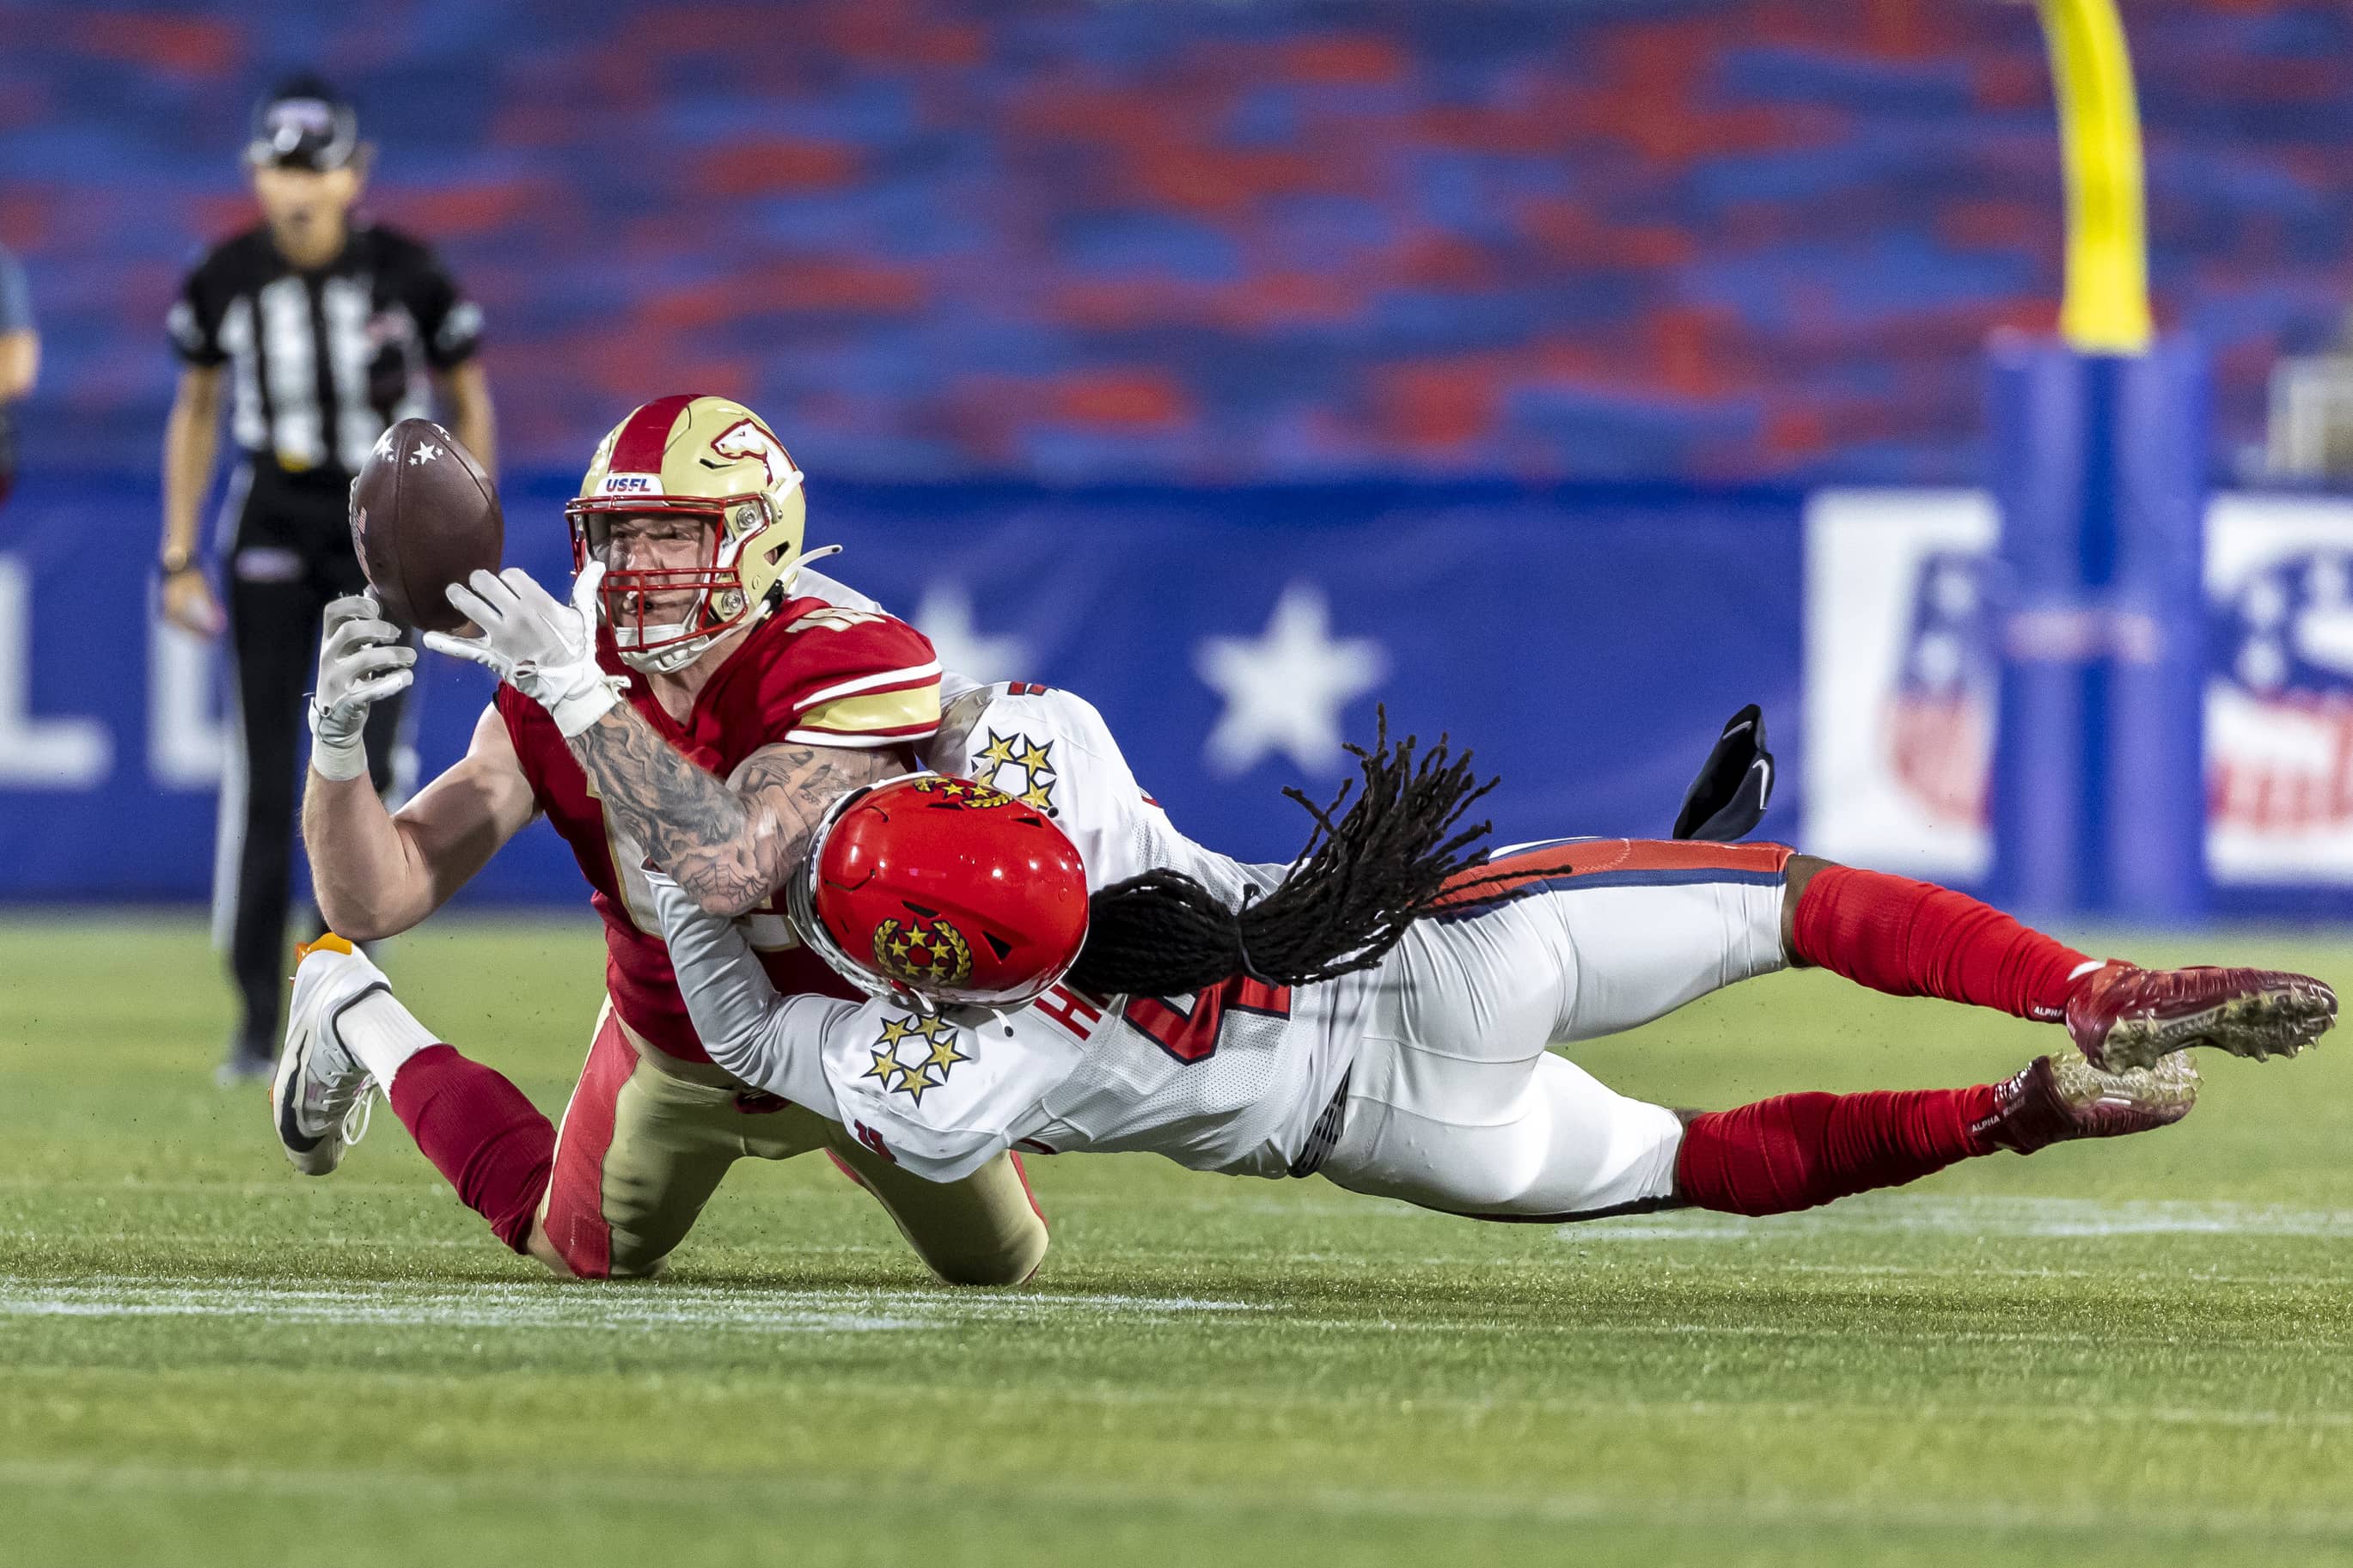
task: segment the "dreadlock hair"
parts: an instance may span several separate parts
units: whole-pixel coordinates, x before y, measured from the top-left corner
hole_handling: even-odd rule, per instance
[[[1475,780],[1469,752],[1451,756],[1446,737],[1419,755],[1417,737],[1389,742],[1384,709],[1374,749],[1349,745],[1361,778],[1345,783],[1328,806],[1318,806],[1296,787],[1283,791],[1314,818],[1310,837],[1287,876],[1271,891],[1233,910],[1193,878],[1159,868],[1103,889],[1091,897],[1089,933],[1068,983],[1096,994],[1168,995],[1201,992],[1240,973],[1271,984],[1303,985],[1373,967],[1396,945],[1414,921],[1433,910],[1451,877],[1485,860],[1477,846],[1492,825],[1459,826],[1464,812],[1498,782]]]

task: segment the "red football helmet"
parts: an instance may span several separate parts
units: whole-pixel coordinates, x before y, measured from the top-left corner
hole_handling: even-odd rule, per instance
[[[988,784],[933,773],[891,779],[844,796],[820,819],[806,862],[786,884],[786,911],[801,938],[843,976],[868,993],[930,1015],[941,1005],[1009,1007],[1028,1003],[1049,989],[1075,962],[1086,934],[1089,905],[1083,864],[1068,837],[1042,814]]]

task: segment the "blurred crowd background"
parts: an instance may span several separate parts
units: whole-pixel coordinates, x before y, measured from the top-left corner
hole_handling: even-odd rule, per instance
[[[21,2],[0,6],[0,235],[37,275],[52,368],[26,434],[44,463],[104,469],[142,463],[169,387],[157,327],[193,247],[250,220],[237,156],[252,99],[276,76],[315,66],[356,97],[381,152],[372,208],[436,242],[486,311],[512,464],[568,469],[652,378],[728,392],[766,411],[818,478],[1208,484],[1397,477],[1972,484],[1979,479],[1980,352],[1994,328],[2048,331],[2058,291],[2060,179],[2049,69],[2031,6],[1900,0],[1491,0],[1479,4],[976,4],[963,0],[794,0],[790,5],[282,3],[142,9]],[[2353,15],[2337,4],[2164,0],[2126,7],[2148,139],[2153,284],[2165,320],[2202,338],[2217,365],[2216,463],[2260,444],[2273,365],[2334,339],[2353,277]]]
[[[1250,854],[1283,854],[1303,827],[1277,787],[1337,777],[1327,732],[1366,733],[1377,699],[1409,727],[1451,730],[1505,774],[1499,826],[1534,835],[1662,831],[1720,720],[1761,700],[1786,768],[1771,832],[1797,837],[1815,822],[1806,519],[1826,490],[1900,487],[1940,501],[1984,482],[1988,339],[2052,331],[2060,292],[2062,185],[2050,70],[2031,6],[1903,0],[978,4],[965,0],[801,0],[776,5],[395,0],[351,9],[255,0],[232,7],[0,0],[0,233],[26,267],[46,353],[39,386],[18,410],[18,490],[1,515],[0,718],[76,766],[0,765],[0,897],[194,898],[207,886],[221,712],[208,650],[150,627],[158,458],[174,369],[162,322],[193,254],[253,218],[239,154],[255,95],[290,69],[319,68],[353,95],[378,154],[366,208],[435,244],[483,313],[483,361],[497,393],[512,559],[555,575],[567,563],[556,508],[600,434],[633,404],[670,390],[719,391],[761,409],[810,474],[811,542],[847,542],[839,574],[919,622],[976,673],[1055,680],[1096,699],[1183,824]],[[2147,129],[2152,283],[2160,322],[2211,357],[2214,483],[2277,488],[2281,399],[2326,400],[2353,276],[2353,11],[2316,0],[2156,0],[2126,7]],[[1947,838],[1978,831],[1977,752],[1923,744],[1983,724],[1981,669],[1932,652],[1968,607],[1939,570],[1977,524],[1930,531],[1893,581],[1884,690],[1852,716],[1889,781]],[[486,695],[475,673],[434,662],[422,689],[421,763],[446,764]],[[561,847],[534,835],[478,886],[489,900],[576,897]],[[2246,691],[2308,716],[2353,679],[2320,661]],[[2218,589],[2215,679],[2231,682],[2250,620]],[[2353,832],[2352,794],[2316,803],[2294,831]],[[2306,559],[2353,548],[2342,517],[2298,543]],[[1921,868],[1968,880],[1967,847]]]

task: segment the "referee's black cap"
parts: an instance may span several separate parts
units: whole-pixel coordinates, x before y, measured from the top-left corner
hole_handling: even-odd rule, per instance
[[[253,165],[297,168],[323,172],[345,167],[354,160],[360,146],[356,114],[352,102],[318,74],[303,73],[286,79],[264,97],[256,107],[246,156]]]

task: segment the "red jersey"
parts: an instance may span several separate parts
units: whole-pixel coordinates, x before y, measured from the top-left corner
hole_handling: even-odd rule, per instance
[[[607,632],[598,630],[598,662],[609,673],[628,679],[626,698],[661,737],[699,765],[725,779],[754,751],[776,742],[870,749],[909,745],[934,734],[940,718],[939,671],[932,646],[915,628],[877,611],[803,595],[788,599],[744,637],[705,686],[682,723],[670,719],[642,676],[622,663]],[[642,868],[646,852],[608,823],[588,780],[544,710],[503,684],[494,699],[540,810],[570,845],[593,889],[591,903],[605,922],[608,952],[607,987],[616,1012],[628,1026],[671,1057],[708,1061],[678,988]],[[771,904],[742,918],[748,938],[780,992],[852,997],[858,994],[798,942],[779,910]]]

